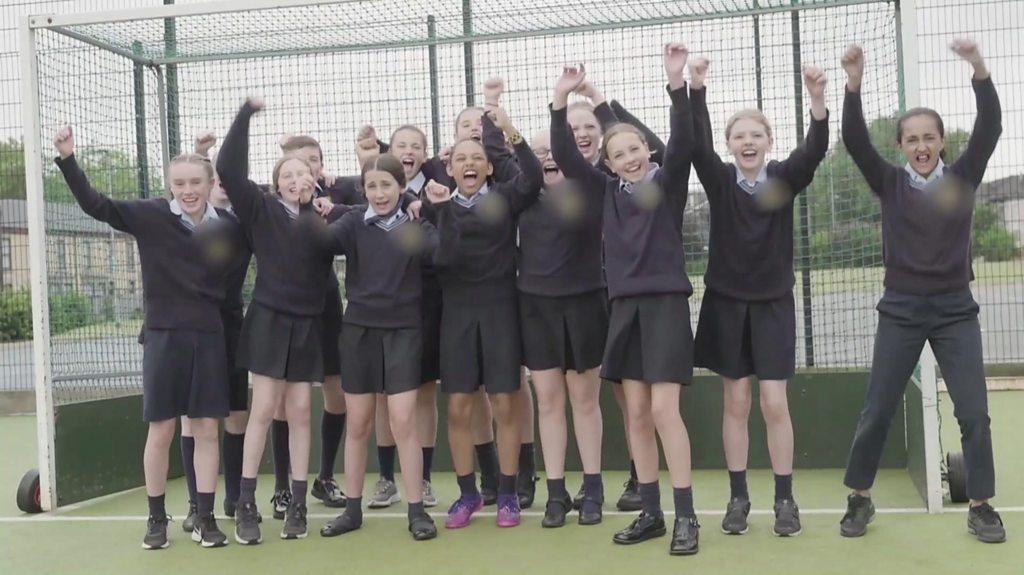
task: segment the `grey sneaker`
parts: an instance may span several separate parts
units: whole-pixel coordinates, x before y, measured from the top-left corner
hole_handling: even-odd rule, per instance
[[[749,529],[747,518],[751,508],[751,504],[749,499],[741,497],[734,497],[728,502],[726,512],[722,522],[721,531],[728,535],[739,535],[747,533]]]
[[[298,539],[304,539],[307,535],[307,509],[305,505],[300,503],[292,502],[288,507],[280,537],[287,540]]]
[[[773,529],[775,535],[782,537],[798,536],[802,531],[798,507],[794,500],[790,499],[783,499],[776,502],[774,507],[775,517],[775,521]]]
[[[251,502],[241,502],[236,505],[235,522],[235,539],[237,543],[244,545],[252,545],[259,544],[262,540],[259,524],[259,514],[255,504]]]
[[[425,508],[429,508],[437,506],[438,502],[433,492],[431,483],[426,480],[422,480],[422,502]]]
[[[968,514],[968,531],[972,534],[976,536],[978,540],[987,543],[1000,543],[1005,542],[1006,538],[1005,530],[1000,516],[987,502],[970,508]]]
[[[859,537],[864,535],[867,530],[867,525],[873,521],[875,513],[875,509],[870,497],[864,497],[852,492],[848,497],[848,509],[841,521],[840,528],[841,535],[845,537]]]
[[[394,481],[381,478],[376,483],[375,491],[368,502],[368,508],[385,508],[402,500]]]
[[[271,503],[273,507],[273,518],[279,520],[283,519],[292,499],[292,495],[290,489],[285,489],[283,490],[276,491],[271,500]]]
[[[147,522],[147,531],[142,544],[143,549],[151,550],[166,549],[169,545],[169,541],[167,535],[167,529],[169,518],[166,514],[163,518],[156,518],[150,515]]]
[[[197,516],[191,537],[193,541],[198,543],[204,548],[215,548],[227,545],[228,540],[226,535],[218,528],[214,515],[211,513],[205,516]]]

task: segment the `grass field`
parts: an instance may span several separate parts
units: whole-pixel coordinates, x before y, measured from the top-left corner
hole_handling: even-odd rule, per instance
[[[993,392],[990,397],[997,470],[997,508],[1002,509],[1010,540],[1002,545],[983,545],[966,533],[963,506],[939,515],[927,515],[904,470],[887,470],[880,474],[874,497],[880,512],[866,537],[854,541],[839,537],[837,526],[845,500],[841,470],[797,471],[795,489],[803,511],[804,534],[787,541],[770,536],[771,476],[766,470],[751,471],[751,489],[755,509],[750,534],[729,538],[717,530],[729,488],[725,471],[695,472],[695,500],[703,527],[700,554],[691,558],[668,557],[666,538],[629,548],[612,545],[610,536],[629,521],[633,514],[616,514],[608,503],[603,525],[582,528],[572,523],[558,530],[543,530],[539,525],[542,508],[536,504],[518,528],[499,531],[490,512],[478,516],[471,527],[454,533],[441,530],[438,540],[416,543],[406,534],[403,504],[382,512],[367,512],[363,530],[334,539],[322,539],[316,531],[334,512],[314,502],[310,507],[310,538],[286,543],[276,538],[281,522],[267,519],[264,524],[264,544],[250,549],[234,544],[219,550],[200,550],[172,523],[172,548],[159,552],[143,552],[139,546],[144,528],[145,492],[135,490],[50,514],[26,516],[17,511],[13,495],[20,475],[34,464],[34,420],[30,417],[0,417],[3,456],[0,465],[0,574],[85,573],[171,573],[199,569],[208,574],[303,573],[335,571],[370,574],[441,573],[504,574],[595,574],[695,572],[707,574],[755,573],[820,574],[1024,574],[1024,536],[1020,527],[1024,514],[1024,436],[1016,422],[1024,409],[1024,392]],[[957,428],[948,400],[942,402],[944,448],[958,449]],[[433,509],[439,514],[457,493],[451,474],[436,474],[434,483],[443,506]],[[173,481],[167,494],[171,515],[183,512],[183,483]],[[624,473],[605,473],[606,492],[616,495]],[[264,477],[258,498],[265,508],[272,480]],[[580,477],[569,474],[569,486],[574,489]],[[672,499],[666,488],[662,501],[670,508]],[[220,521],[226,532],[231,521]]]

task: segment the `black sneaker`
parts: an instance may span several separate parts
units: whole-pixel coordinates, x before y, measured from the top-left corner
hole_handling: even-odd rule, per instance
[[[231,501],[226,498],[223,502],[224,513],[226,517],[230,518],[234,518],[237,505],[237,501]]]
[[[1000,516],[987,502],[970,508],[968,514],[968,531],[975,536],[979,541],[987,543],[1000,543],[1005,542],[1006,538],[1005,530]]]
[[[197,504],[190,501],[189,504],[188,512],[182,523],[182,528],[185,533],[191,533],[194,529],[197,516]]]
[[[664,536],[667,532],[663,514],[651,515],[643,512],[627,527],[614,534],[613,539],[614,544],[629,545],[639,543],[657,537]]]
[[[793,499],[781,499],[775,503],[774,507],[775,517],[775,522],[773,528],[775,535],[782,537],[798,536],[802,531],[800,519],[799,508]]]
[[[741,497],[732,497],[728,503],[725,515],[723,519],[721,528],[722,532],[728,535],[739,535],[747,533],[749,528],[747,519],[751,508],[751,504],[749,499]]]
[[[480,482],[480,492],[484,506],[494,505],[497,500],[497,477],[493,476],[481,475]]]
[[[215,519],[212,513],[211,514],[197,517],[194,529],[191,535],[192,540],[198,543],[205,548],[224,547],[228,542],[227,537],[218,527]]]
[[[167,528],[169,519],[166,515],[160,519],[150,515],[147,521],[147,531],[142,544],[143,549],[149,550],[166,549],[169,545],[169,541],[167,535]]]
[[[669,551],[671,555],[693,555],[698,552],[699,536],[699,530],[700,526],[695,517],[677,517],[674,524],[674,528]]]
[[[585,491],[583,486],[581,485],[577,493],[573,498],[573,510],[579,510],[582,504],[583,499],[585,495]]]
[[[290,489],[277,490],[271,500],[273,507],[273,518],[279,520],[283,520],[291,502],[292,497]]]
[[[847,511],[840,523],[840,531],[842,536],[847,537],[859,537],[864,535],[867,529],[867,525],[873,521],[875,513],[875,509],[870,497],[864,497],[852,492],[848,497],[848,506]]]
[[[637,511],[641,510],[642,506],[641,498],[638,489],[637,479],[631,478],[624,483],[624,490],[619,499],[616,506],[619,511]]]
[[[521,509],[526,509],[532,507],[535,499],[536,483],[540,477],[532,472],[520,472],[517,476],[517,492],[519,504]]]
[[[241,502],[236,506],[235,527],[235,539],[239,544],[246,545],[253,545],[261,543],[262,539],[259,524],[259,514],[255,504],[250,502]]]
[[[553,528],[565,526],[567,513],[572,509],[572,500],[567,496],[564,498],[549,498],[546,504],[544,516],[541,523],[542,527],[547,528]]]
[[[295,539],[301,539],[307,537],[307,509],[305,505],[293,502],[289,506],[287,510],[283,528],[280,535],[282,539],[290,540]]]
[[[344,494],[333,477],[328,479],[322,480],[319,478],[314,479],[311,491],[312,496],[322,501],[325,506],[331,508],[343,508],[346,504],[346,498]]]

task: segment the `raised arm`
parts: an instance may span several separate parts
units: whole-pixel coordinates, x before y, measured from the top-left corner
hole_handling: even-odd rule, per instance
[[[74,153],[75,149],[74,134],[72,126],[66,126],[57,131],[54,143],[60,156],[56,162],[77,202],[86,214],[95,219],[106,223],[115,229],[123,232],[132,233],[131,207],[134,202],[113,200],[100,193],[91,186],[85,174],[77,163]]]
[[[693,166],[707,194],[717,193],[721,189],[725,171],[728,171],[728,164],[723,161],[714,148],[714,139],[709,110],[706,99],[707,94],[706,81],[710,64],[709,60],[701,57],[693,60],[688,64],[690,72],[690,102],[692,111],[694,136]]]
[[[825,102],[825,89],[827,85],[827,79],[820,67],[808,66],[803,69],[803,80],[811,101],[811,121],[804,142],[792,151],[784,161],[780,162],[778,175],[789,184],[793,193],[800,193],[811,183],[816,169],[827,153],[829,139],[828,112]]]
[[[507,114],[500,106],[500,98],[505,88],[504,80],[499,77],[491,77],[484,82],[483,91],[485,99],[485,113],[482,118],[482,141],[488,159],[494,167],[493,178],[495,182],[505,182],[513,180],[521,171],[513,154],[509,152],[506,143],[506,130],[497,124],[502,121],[507,127],[511,127]]]
[[[1002,132],[1002,113],[1000,101],[989,72],[976,42],[969,39],[956,39],[950,45],[951,50],[971,65],[973,70],[972,85],[976,97],[977,115],[966,149],[951,168],[955,171],[968,179],[975,188],[979,185]]]
[[[249,171],[248,164],[250,119],[263,108],[262,100],[250,98],[243,104],[225,138],[218,155],[216,168],[222,186],[227,194],[233,209],[240,221],[247,224],[253,222],[257,217],[263,193],[259,186],[248,179]]]
[[[694,147],[694,126],[691,107],[683,74],[688,57],[688,49],[683,43],[667,43],[664,48],[663,56],[672,108],[670,115],[670,137],[666,147],[665,164],[662,168],[661,184],[665,194],[686,194],[690,169]]]
[[[552,157],[567,178],[577,180],[583,185],[585,190],[603,193],[608,177],[584,158],[575,143],[567,118],[568,95],[581,83],[585,80],[585,69],[581,64],[579,68],[565,67],[561,76],[556,83],[551,108],[551,147]]]
[[[885,182],[888,175],[899,169],[885,160],[878,152],[871,143],[869,131],[864,117],[860,91],[865,62],[862,48],[858,45],[850,45],[842,56],[842,65],[847,75],[847,81],[842,122],[842,138],[845,146],[873,192],[877,195],[885,193]]]

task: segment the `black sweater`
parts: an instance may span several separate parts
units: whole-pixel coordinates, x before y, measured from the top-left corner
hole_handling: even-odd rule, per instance
[[[234,212],[251,239],[253,251],[257,262],[257,275],[252,300],[272,310],[299,316],[317,316],[324,308],[325,286],[331,286],[330,277],[333,273],[332,259],[319,250],[311,249],[304,243],[310,236],[303,228],[314,224],[318,217],[310,204],[301,205],[298,218],[293,218],[276,194],[262,192],[257,184],[248,179],[248,141],[250,120],[255,111],[248,103],[243,106],[225,138],[217,159],[217,169],[220,180],[232,204]]]
[[[709,260],[705,280],[706,287],[732,298],[747,301],[760,301],[776,299],[790,292],[795,282],[793,267],[793,202],[796,194],[801,192],[811,183],[817,166],[823,160],[828,148],[828,118],[817,120],[812,117],[804,143],[792,151],[785,161],[769,161],[766,166],[768,181],[761,184],[758,193],[764,193],[769,186],[785,194],[782,203],[769,209],[759,204],[755,194],[748,193],[737,182],[737,168],[734,164],[723,162],[714,147],[709,113],[706,102],[706,89],[691,91],[696,142],[693,165],[706,192],[710,208]]]
[[[971,234],[973,210],[973,192],[981,182],[987,165],[1002,131],[1000,102],[991,78],[972,82],[978,110],[972,133],[964,153],[947,168],[941,183],[952,186],[960,198],[966,200],[966,209],[941,209],[933,199],[930,192],[920,190],[910,185],[910,177],[904,168],[887,162],[872,146],[863,113],[860,93],[846,91],[842,128],[843,141],[871,189],[881,200],[883,251],[885,270],[884,286],[896,291],[910,294],[925,295],[953,292],[966,288],[974,277],[971,265]]]
[[[489,184],[489,193],[470,209],[450,200],[438,205],[424,204],[424,215],[437,225],[440,241],[437,262],[440,281],[445,298],[470,299],[475,302],[504,300],[515,296],[516,217],[536,201],[543,183],[542,169],[532,151],[524,141],[514,147],[521,172],[509,182],[493,182]]]
[[[422,263],[432,260],[438,244],[437,231],[431,223],[421,220],[417,222],[407,221],[390,231],[385,231],[375,225],[367,225],[363,219],[368,207],[362,206],[353,210],[328,227],[326,250],[332,254],[344,254],[347,260],[345,283],[348,303],[344,315],[344,322],[370,327],[389,328],[415,327],[421,325]]]
[[[655,192],[660,191],[660,199],[653,209],[642,204],[649,191],[639,190],[633,195],[620,189],[620,180],[609,176],[583,158],[575,144],[567,123],[565,109],[551,111],[551,143],[553,156],[566,177],[577,180],[583,192],[603,194],[603,241],[607,284],[610,298],[672,293],[692,294],[692,287],[686,274],[682,235],[682,222],[686,201],[691,158],[694,145],[692,116],[686,86],[669,92],[672,102],[671,131],[665,154],[665,165],[654,175],[651,186],[637,185]]]
[[[204,224],[194,232],[186,227],[178,215],[172,213],[168,200],[161,198],[138,200],[113,200],[94,190],[73,155],[56,162],[78,203],[86,214],[134,237],[139,250],[145,309],[144,325],[149,329],[187,329],[211,332],[222,331],[221,309],[224,302],[228,271],[245,242],[241,229],[226,211],[217,209],[218,219]]]

